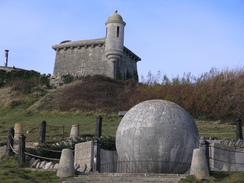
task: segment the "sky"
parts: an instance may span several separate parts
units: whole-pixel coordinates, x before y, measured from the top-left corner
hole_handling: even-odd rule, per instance
[[[204,73],[208,72],[213,68],[220,70],[228,68],[229,69],[243,68],[244,64],[244,0],[92,0],[0,0],[0,66],[4,66],[5,50],[9,50],[8,66],[38,71],[42,74],[53,74],[55,58],[55,52],[51,47],[65,40],[71,40],[75,41],[80,40],[103,38],[106,32],[105,23],[110,15],[112,15],[116,9],[126,23],[125,32],[124,45],[138,55],[142,60],[137,63],[139,78],[147,76],[150,71],[155,76],[159,70],[161,75],[165,75],[170,78],[184,75],[184,73],[189,73],[197,77]]]

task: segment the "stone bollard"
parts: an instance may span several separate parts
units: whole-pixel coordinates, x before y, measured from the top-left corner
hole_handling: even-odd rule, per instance
[[[22,127],[21,123],[15,123],[14,130],[15,131],[14,135],[14,139],[17,141],[19,141],[19,136],[22,135]]]
[[[205,154],[204,149],[194,149],[193,152],[192,163],[191,161],[190,175],[194,175],[197,179],[208,179],[209,177],[209,170],[207,164],[207,162]]]
[[[79,137],[79,130],[78,125],[72,125],[70,134],[70,138],[72,138],[75,139],[73,138]]]
[[[75,174],[74,163],[73,151],[70,149],[63,149],[62,152],[61,157],[59,163],[58,171],[57,172],[57,176],[60,177],[67,177],[73,175],[71,174]]]

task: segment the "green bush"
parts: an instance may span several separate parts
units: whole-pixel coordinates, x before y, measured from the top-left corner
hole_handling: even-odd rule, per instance
[[[32,71],[22,70],[13,70],[9,72],[7,72],[4,70],[0,70],[0,87],[7,86],[11,86],[13,90],[21,92],[25,94],[28,94],[32,92],[34,88],[41,87],[45,86],[45,87],[49,88],[50,87],[50,83],[49,81],[50,75],[44,75],[46,74],[41,75],[41,74],[35,71],[31,70]]]

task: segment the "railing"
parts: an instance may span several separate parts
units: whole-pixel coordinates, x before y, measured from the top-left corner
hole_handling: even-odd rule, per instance
[[[176,162],[164,161],[160,161],[146,160],[144,161],[121,161],[106,163],[102,163],[101,166],[101,172],[121,173],[177,173],[182,174],[186,173],[186,171],[190,169],[190,167],[191,163]]]
[[[60,156],[62,151],[60,150],[53,150],[45,148],[39,147],[41,146],[35,147],[35,152],[39,152],[40,153],[36,153],[30,152],[30,148],[26,148],[26,136],[21,133],[15,133],[15,132],[14,128],[9,128],[7,141],[6,152],[6,156],[10,156],[14,154],[18,155],[18,166],[20,167],[26,164],[26,155],[44,160],[55,161],[59,161]],[[62,139],[63,141],[65,137],[71,137],[66,135],[65,134],[64,130],[65,126],[64,125],[60,126],[53,126],[49,125],[44,121],[42,121],[40,125],[37,127],[32,127],[32,131],[33,131],[37,132],[39,128],[39,135],[35,136],[34,141],[31,141],[34,139],[32,138],[31,138],[29,142],[34,142],[39,142],[39,145],[42,144],[46,143],[46,137],[50,130],[50,128],[54,128],[57,129],[58,127],[62,127]],[[94,137],[98,138],[102,137],[101,136],[102,122],[102,118],[103,117],[99,116],[96,118],[97,126]],[[96,157],[100,156],[99,152],[95,152],[97,151],[95,150],[100,151],[100,140],[99,142],[95,140],[94,141],[94,147],[93,154],[94,152],[94,157]],[[49,151],[51,153],[55,153],[59,158],[43,157],[41,151]],[[94,159],[94,170],[98,169],[99,162],[99,158],[96,162]],[[79,123],[78,126],[78,135],[79,133]],[[16,148],[18,145],[18,149],[14,148],[14,144]],[[58,142],[58,139],[56,139],[56,142]],[[29,135],[29,131],[27,134]],[[33,133],[32,135],[31,137],[33,137]]]
[[[222,144],[211,144],[206,141],[204,141],[201,145],[201,147],[205,149],[205,152],[208,166],[210,171],[237,171],[244,170],[244,153],[243,149],[241,149],[237,150],[236,147],[224,145]]]

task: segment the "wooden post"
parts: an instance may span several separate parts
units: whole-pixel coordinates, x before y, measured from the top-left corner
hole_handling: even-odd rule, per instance
[[[41,123],[40,129],[39,144],[41,144],[45,143],[46,129],[46,121],[43,120]]]
[[[100,172],[100,149],[101,143],[99,139],[95,139],[97,140],[94,140],[93,145],[93,159],[92,163],[93,161],[92,166],[93,172]]]
[[[6,155],[7,157],[12,155],[13,153],[13,149],[12,151],[14,141],[13,137],[14,139],[14,129],[12,126],[10,129],[9,127],[8,136],[6,150]]]
[[[100,138],[102,135],[102,119],[104,119],[100,116],[97,116],[96,121],[96,131],[95,138]]]
[[[26,138],[23,134],[19,136],[19,143],[18,158],[18,167],[20,167],[24,165],[25,165],[25,159],[26,161],[25,154],[25,146],[26,148],[25,140]]]

